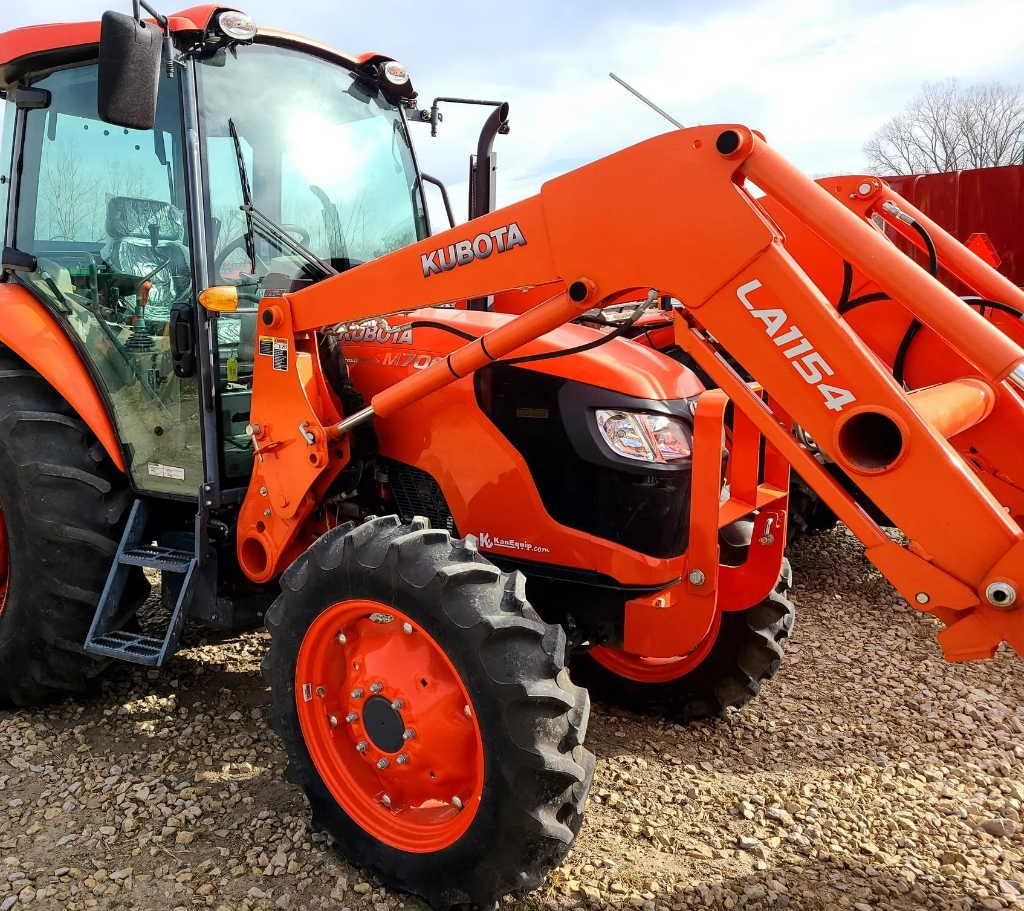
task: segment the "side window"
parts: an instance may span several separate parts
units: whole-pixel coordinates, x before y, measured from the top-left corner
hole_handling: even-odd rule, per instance
[[[197,378],[176,378],[168,328],[173,306],[194,306],[185,189],[179,80],[161,79],[156,127],[149,132],[118,128],[99,120],[96,108],[97,68],[91,65],[54,72],[33,84],[50,92],[49,107],[26,112],[16,246],[36,257],[38,269],[27,281],[80,340],[107,392],[136,487],[147,491],[195,496],[203,479]]]

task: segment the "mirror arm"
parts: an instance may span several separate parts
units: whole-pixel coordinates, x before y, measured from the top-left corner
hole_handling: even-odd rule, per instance
[[[173,45],[168,17],[158,12],[147,0],[133,0],[133,13],[137,21],[141,22],[141,14],[142,8],[151,15],[163,32],[163,55],[166,74],[168,78],[174,78],[174,68]]]

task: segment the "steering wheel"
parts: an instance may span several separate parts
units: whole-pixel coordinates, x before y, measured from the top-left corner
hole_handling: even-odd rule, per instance
[[[230,254],[239,249],[246,250],[247,236],[243,234],[238,236],[225,245],[215,259],[213,269],[215,276],[222,277],[221,269]],[[289,234],[296,235],[299,243],[303,246],[308,247],[310,240],[310,234],[304,227],[294,224],[283,224],[278,225]],[[261,262],[265,268],[267,264]]]

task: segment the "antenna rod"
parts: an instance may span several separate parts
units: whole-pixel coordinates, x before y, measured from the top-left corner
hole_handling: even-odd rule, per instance
[[[615,81],[671,123],[678,129],[685,129],[684,125],[678,121],[619,77],[614,73],[610,71],[609,76]]]

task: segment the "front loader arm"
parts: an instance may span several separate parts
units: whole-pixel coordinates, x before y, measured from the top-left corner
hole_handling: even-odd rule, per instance
[[[250,576],[268,578],[279,572],[302,523],[314,505],[310,484],[344,446],[349,428],[373,413],[387,415],[507,354],[606,299],[632,289],[652,289],[680,300],[687,310],[676,317],[679,342],[718,380],[745,415],[812,484],[868,547],[868,555],[913,604],[937,614],[947,625],[942,641],[948,657],[988,656],[1004,640],[1024,651],[1024,596],[1007,605],[1007,592],[1024,592],[1024,535],[939,433],[950,409],[981,421],[990,410],[993,386],[1010,376],[1019,382],[1023,351],[742,126],[693,128],[655,138],[546,183],[540,194],[261,307],[262,325],[294,345],[323,326],[526,287],[550,285],[550,299],[374,397],[366,412],[333,424],[306,399],[300,440],[283,417],[262,444],[278,447],[257,465],[239,523],[239,557]],[[974,378],[915,401],[902,390],[859,338],[848,328],[787,252],[783,237],[743,185],[750,178],[953,345],[973,367]],[[890,542],[839,487],[805,463],[814,461],[789,430],[789,417],[805,429],[911,539],[910,550]],[[280,414],[286,386],[267,358],[257,359],[252,421],[267,434],[263,414]],[[719,340],[781,407],[774,413],[727,368],[706,342],[708,333]],[[273,496],[290,505],[278,515]]]

